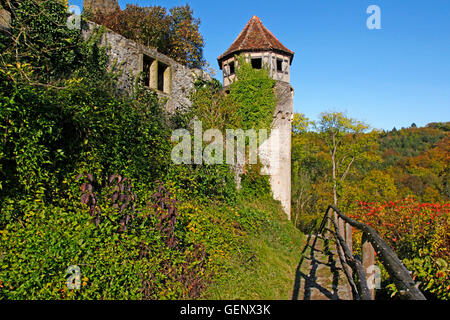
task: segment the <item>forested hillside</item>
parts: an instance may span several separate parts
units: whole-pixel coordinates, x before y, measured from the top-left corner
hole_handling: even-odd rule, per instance
[[[411,127],[387,131],[373,130],[367,125],[338,112],[322,113],[318,122],[313,122],[298,113],[294,119],[293,144],[293,203],[294,221],[297,227],[306,233],[313,229],[322,218],[325,211],[329,204],[334,203],[344,212],[357,220],[372,225],[393,248],[418,280],[422,282],[421,288],[433,297],[449,299],[450,279],[448,273],[448,266],[450,262],[449,214],[450,210],[450,123],[432,123],[420,129],[414,123]],[[355,243],[361,240],[355,235]]]

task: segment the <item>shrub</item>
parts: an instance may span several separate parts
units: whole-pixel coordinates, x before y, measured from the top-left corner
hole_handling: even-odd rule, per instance
[[[161,185],[157,193],[138,202],[130,180],[115,175],[110,178],[106,187],[98,188],[101,184],[89,173],[79,184],[82,192],[76,195],[77,186],[72,187],[69,199],[58,199],[58,206],[46,205],[39,201],[28,203],[26,213],[19,223],[10,223],[1,233],[2,241],[0,245],[0,297],[8,299],[162,299],[193,298],[198,297],[209,278],[205,273],[208,268],[207,260],[208,256],[203,244],[186,241],[178,243],[177,238],[189,239],[183,235],[183,229],[175,229],[178,217],[176,203]],[[81,289],[73,291],[67,290],[65,274],[68,267],[73,265],[80,266],[82,275]]]
[[[274,92],[274,88],[276,81],[270,78],[268,71],[264,69],[257,70],[252,68],[251,64],[247,62],[243,56],[238,57],[239,65],[236,74],[238,80],[231,84],[230,89],[230,93],[231,99],[238,105],[237,114],[241,120],[242,129],[246,130],[249,129],[270,129],[272,124],[275,107],[277,103]]]
[[[380,235],[397,253],[409,270],[413,272],[413,277],[416,281],[421,282],[420,288],[431,296],[441,299],[450,299],[450,278],[448,274],[448,266],[450,259],[449,223],[450,213],[450,204],[419,203],[412,199],[406,199],[401,201],[380,203],[372,203],[360,202],[353,212],[352,217],[375,228]]]

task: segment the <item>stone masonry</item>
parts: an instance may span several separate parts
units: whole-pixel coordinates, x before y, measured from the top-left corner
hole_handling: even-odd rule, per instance
[[[119,90],[124,91],[131,90],[138,78],[142,75],[145,85],[157,92],[160,98],[167,99],[166,106],[166,110],[170,112],[189,109],[191,105],[189,97],[194,88],[194,83],[197,78],[208,78],[207,74],[201,70],[197,69],[190,69],[178,63],[154,49],[141,45],[118,34],[107,29],[103,32],[100,45],[105,47],[110,58],[110,67],[117,66],[121,71],[118,86]],[[82,33],[85,40],[101,27],[92,22],[88,22],[83,28]]]
[[[290,220],[291,216],[291,137],[293,110],[293,97],[294,91],[290,84],[290,66],[293,59],[294,53],[283,45],[262,23],[258,17],[254,16],[247,24],[227,51],[218,58],[218,63],[223,72],[223,82],[226,90],[236,79],[236,71],[238,64],[237,55],[244,55],[249,63],[256,69],[267,68],[271,77],[276,80],[275,93],[278,103],[275,109],[270,137],[260,146],[259,153],[260,160],[263,166],[263,173],[270,176],[271,187],[274,198],[280,201],[285,212]]]

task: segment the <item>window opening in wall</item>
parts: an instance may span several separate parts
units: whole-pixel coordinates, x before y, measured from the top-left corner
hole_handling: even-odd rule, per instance
[[[229,73],[230,75],[234,75],[235,73],[235,64],[234,62],[230,62],[229,65]]]
[[[149,87],[150,87],[150,82],[151,74],[150,70],[152,65],[154,61],[154,59],[146,55],[144,55],[143,58],[143,68],[142,72],[143,76],[143,85]]]
[[[281,59],[277,59],[277,72],[282,72],[283,70],[283,60]]]
[[[165,78],[165,73],[168,68],[168,65],[158,61],[158,88],[156,88],[160,91],[166,91],[164,90],[167,86],[168,85],[164,82],[168,81]]]
[[[254,69],[262,69],[262,58],[252,58],[251,60],[251,64]]]

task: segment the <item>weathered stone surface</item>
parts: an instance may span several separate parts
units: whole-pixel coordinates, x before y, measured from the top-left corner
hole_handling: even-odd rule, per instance
[[[4,9],[0,6],[0,31],[5,31],[9,29],[10,27],[11,20],[11,16],[10,12]]]
[[[352,291],[344,272],[343,267],[338,256],[335,243],[331,242],[325,247],[324,239],[320,236],[311,235],[306,247],[304,250],[302,259],[297,271],[297,277],[293,297],[294,300],[353,300]]]
[[[275,93],[278,103],[275,109],[274,118],[272,125],[271,133],[267,141],[261,146],[259,151],[261,162],[264,166],[263,173],[270,176],[271,189],[275,200],[279,200],[283,208],[289,219],[291,218],[291,138],[293,107],[293,90],[289,83],[283,82],[277,82],[275,88]]]
[[[170,85],[163,87],[170,89],[160,90],[154,87],[153,88],[161,98],[167,98],[166,111],[173,112],[191,108],[190,96],[194,88],[194,83],[197,78],[211,79],[204,71],[196,69],[190,69],[180,64],[168,57],[151,48],[146,47],[124,37],[110,30],[106,30],[102,35],[101,42],[101,46],[105,47],[110,58],[109,64],[110,68],[116,68],[121,70],[118,86],[118,90],[125,91],[132,90],[138,78],[144,71],[144,55],[155,61],[161,63],[169,68],[170,76],[164,77],[165,81],[170,81]],[[88,22],[83,28],[82,33],[85,40],[101,27],[92,22]],[[157,86],[157,82],[154,78],[154,86]],[[156,69],[154,76],[158,76]]]

